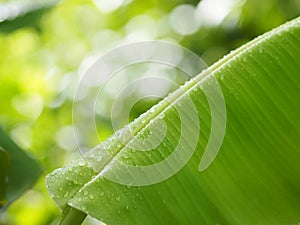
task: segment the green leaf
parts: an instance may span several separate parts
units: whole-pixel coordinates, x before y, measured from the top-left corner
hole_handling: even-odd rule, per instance
[[[7,169],[7,175],[8,183],[7,181],[6,200],[6,205],[3,207],[6,208],[15,200],[25,191],[33,186],[33,185],[37,180],[41,173],[41,168],[38,162],[29,156],[18,146],[14,143],[8,135],[4,133],[4,132],[0,127],[0,145],[6,152],[9,158],[9,166]],[[1,155],[1,161],[4,160],[6,161],[5,155]],[[1,162],[1,168],[3,165]]]
[[[246,225],[261,224],[268,225],[297,224],[300,220],[300,129],[300,74],[300,17],[279,27],[259,37],[234,51],[184,85],[157,105],[95,148],[90,151],[81,159],[64,168],[56,170],[47,176],[47,183],[50,194],[64,213],[63,224],[70,224],[70,215],[82,217],[82,213],[88,214],[108,224],[143,224],[147,225],[160,224],[215,224]],[[137,147],[141,150],[151,149],[156,140],[160,144],[151,151],[132,151]]]
[[[9,165],[9,159],[8,154],[4,150],[0,148],[0,208],[6,203],[6,199],[7,183],[7,176]]]
[[[29,2],[17,1],[9,3],[2,3],[1,6],[4,12],[9,12],[4,14],[1,18],[0,23],[0,32],[7,33],[12,32],[20,28],[27,27],[32,27],[40,29],[40,20],[42,16],[57,4],[56,0],[52,1],[42,2]]]

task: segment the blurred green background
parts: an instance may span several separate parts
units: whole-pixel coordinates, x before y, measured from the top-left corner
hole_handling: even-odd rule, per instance
[[[60,167],[79,157],[80,153],[74,141],[72,118],[73,99],[80,77],[87,66],[97,56],[125,43],[147,40],[164,40],[179,44],[195,52],[209,65],[227,53],[263,33],[299,15],[300,11],[300,0],[204,0],[200,1],[192,0],[93,0],[37,1],[0,1],[0,125],[18,144],[41,162],[44,172],[35,187],[20,197],[1,217],[0,224],[19,225],[33,225],[56,224],[60,213],[46,191],[45,182],[45,175],[56,168]],[[96,122],[99,136],[102,140],[113,133],[108,107],[114,99],[112,91],[119,88],[116,83],[104,95],[104,104],[97,114]],[[92,146],[98,143],[99,139],[90,136],[88,130],[83,128],[87,117],[83,116],[76,128],[84,146]],[[160,99],[151,98],[138,102],[129,112],[132,120]],[[127,99],[142,94],[134,90],[130,95],[123,99],[125,108]],[[174,80],[178,83],[184,82],[187,78],[178,75]],[[100,224],[90,218],[84,224]],[[173,88],[161,87],[166,89],[166,93]]]

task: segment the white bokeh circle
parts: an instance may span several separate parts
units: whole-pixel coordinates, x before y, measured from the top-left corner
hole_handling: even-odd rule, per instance
[[[111,91],[108,87],[107,82],[112,79],[117,72],[121,71],[130,66],[142,63],[162,64],[184,72],[188,77],[192,78],[207,67],[204,61],[191,51],[175,44],[162,41],[146,41],[127,44],[114,49],[94,61],[85,72],[80,82],[74,99],[73,110],[73,125],[78,131],[78,121],[83,118],[81,112],[83,108],[88,112],[88,119],[85,120],[85,126],[92,128],[93,132],[89,134],[99,138],[95,121],[96,108],[97,104],[102,103],[101,98],[101,94]],[[189,160],[193,154],[197,145],[200,132],[200,123],[197,109],[189,95],[185,95],[169,103],[175,108],[179,115],[181,124],[180,136],[177,146],[170,155],[160,162],[151,165],[143,166],[135,166],[124,163],[113,156],[106,166],[99,171],[99,175],[117,183],[136,186],[149,185],[160,182],[170,177],[179,171]],[[205,170],[212,162],[215,158],[221,146],[225,132],[226,126],[226,110],[225,103],[221,88],[214,76],[207,76],[208,82],[198,82],[197,78],[191,81],[202,89],[208,101],[210,108],[212,120],[210,137],[199,166],[200,171]],[[164,120],[158,117],[153,119],[156,123],[160,123],[163,130],[161,137],[158,138],[152,135],[145,139],[139,139],[137,134],[131,133],[130,131],[126,133],[126,137],[123,141],[124,134],[119,137],[117,131],[115,135],[122,145],[135,151],[148,151],[156,148],[163,141],[167,128],[164,124]],[[126,93],[132,89],[130,86],[150,78],[140,75],[122,86],[124,77],[120,79],[118,90],[114,90],[115,94],[111,106],[107,110],[111,112],[112,127],[116,130],[120,128],[120,123],[113,114],[121,112],[118,106],[122,105],[118,101]],[[128,104],[126,110],[121,113],[125,117],[129,116],[130,108],[138,101],[142,98],[151,96],[161,98],[166,97],[155,92],[151,93],[151,88],[150,92],[137,98],[132,98]],[[90,97],[79,101],[76,100],[83,91],[90,93]],[[80,151],[84,153],[88,147],[83,147],[81,143],[77,142]],[[172,83],[174,80],[164,77],[158,77],[157,79],[166,81]],[[76,140],[81,140],[80,133],[76,132]],[[144,125],[151,129],[152,123]],[[155,69],[150,66],[147,70]],[[88,159],[86,163],[92,163]],[[147,145],[143,144],[147,141]]]

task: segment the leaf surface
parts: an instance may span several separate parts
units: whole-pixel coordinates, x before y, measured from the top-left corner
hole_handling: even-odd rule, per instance
[[[4,150],[0,148],[0,208],[6,203],[6,199],[7,183],[7,176],[9,165],[9,159],[8,154]]]
[[[300,221],[300,141],[299,137],[300,133],[300,19],[298,18],[279,27],[257,38],[234,51],[188,82],[157,105],[95,148],[88,152],[85,157],[64,168],[56,170],[47,177],[47,183],[50,194],[66,215],[71,207],[90,215],[108,224],[143,224],[147,225],[162,224],[204,224],[252,225],[257,224],[271,225],[296,224]]]
[[[19,197],[23,192],[32,187],[37,180],[41,173],[41,168],[38,162],[34,159],[29,156],[17,145],[13,141],[0,127],[0,147],[4,148],[6,154],[1,154],[1,160],[4,164],[0,163],[2,168],[5,164],[6,166],[2,169],[6,168],[6,172],[7,182],[5,182],[6,195],[6,203],[3,208],[5,208],[11,203]],[[9,157],[9,165],[6,163]],[[4,173],[2,174],[5,170],[1,171],[1,177]]]

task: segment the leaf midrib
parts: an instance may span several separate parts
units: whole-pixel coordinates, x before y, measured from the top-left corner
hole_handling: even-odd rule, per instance
[[[205,80],[208,76],[213,74],[217,71],[221,69],[226,63],[234,59],[243,53],[256,46],[260,43],[282,32],[282,30],[287,30],[295,24],[300,23],[300,19],[295,19],[284,24],[256,38],[235,50],[231,52],[227,55],[222,58],[211,66],[200,73],[164,99],[162,101],[160,106],[156,108],[152,115],[146,118],[144,123],[140,123],[132,133],[135,136],[141,132],[148,125],[150,121],[156,118],[182,97],[186,93],[193,89],[197,85]],[[103,166],[96,169],[92,166],[90,167],[95,171],[95,176],[91,178],[91,180],[83,185],[79,190],[83,188],[91,183],[95,180],[102,176],[101,172],[105,170],[105,169],[130,142],[134,140],[132,137],[123,144],[118,148],[116,145],[116,149],[113,154],[109,154],[111,156]],[[99,146],[91,150],[92,151],[98,150]],[[147,112],[143,113],[146,114]]]

